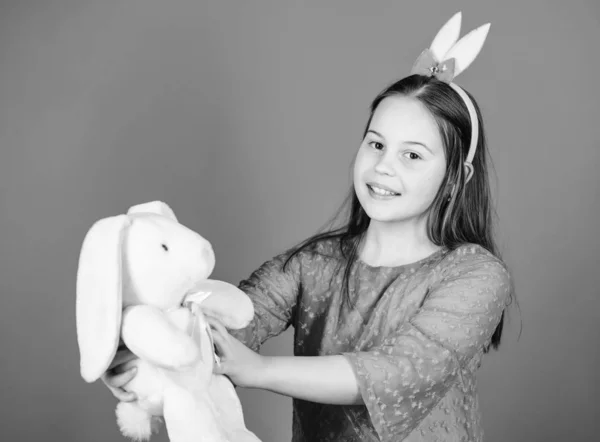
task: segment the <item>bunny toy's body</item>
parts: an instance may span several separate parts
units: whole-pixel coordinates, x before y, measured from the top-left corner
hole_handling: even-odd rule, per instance
[[[151,362],[152,357],[148,356],[128,362],[127,367],[137,366],[136,376],[125,386],[126,390],[136,394],[137,402],[123,402],[118,405],[117,412],[119,426],[124,434],[133,438],[141,438],[140,432],[148,434],[148,425],[152,426],[159,421],[159,417],[164,415],[170,437],[174,441],[257,441],[256,437],[245,428],[241,406],[232,384],[225,376],[212,374],[213,353],[209,330],[200,311],[192,312],[193,308],[181,307],[166,312],[166,318],[172,329],[188,334],[194,340],[201,352],[200,357],[190,365],[185,342],[178,342],[176,337],[170,342],[163,338],[162,342],[154,336],[159,333],[143,334],[128,324],[128,317],[136,314],[135,307],[128,307],[123,314],[123,336],[125,344],[132,342],[124,336],[141,336],[137,343],[137,354],[149,355],[150,351],[158,355],[165,355],[170,353],[169,357]],[[179,429],[172,423],[190,415],[190,421]],[[189,424],[194,425],[198,430],[192,431]],[[178,431],[180,436],[172,434]]]
[[[206,323],[205,314],[218,318],[229,328],[241,328],[249,322],[253,314],[252,304],[247,296],[233,285],[207,279],[214,267],[214,254],[209,242],[198,234],[178,223],[172,211],[164,203],[154,202],[132,207],[127,214],[100,220],[90,229],[83,245],[79,263],[77,291],[77,328],[81,359],[81,375],[88,382],[94,382],[105,372],[114,357],[120,339],[138,358],[125,365],[137,367],[136,375],[124,388],[136,394],[137,401],[118,403],[117,420],[122,434],[136,440],[148,439],[163,416],[171,442],[258,442],[258,438],[245,427],[241,405],[231,382],[225,376],[213,374],[213,365],[216,361],[210,328]]]

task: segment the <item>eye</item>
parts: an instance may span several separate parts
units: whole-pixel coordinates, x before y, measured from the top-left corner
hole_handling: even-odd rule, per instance
[[[409,159],[412,160],[417,160],[422,159],[421,156],[414,152],[408,152],[407,154]]]
[[[377,150],[381,150],[385,147],[384,146],[381,142],[376,141],[372,141],[367,144]]]
[[[170,250],[169,249],[167,245],[165,244],[161,244],[161,247],[166,251]]]

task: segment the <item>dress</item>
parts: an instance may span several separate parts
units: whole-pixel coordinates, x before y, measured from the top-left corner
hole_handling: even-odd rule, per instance
[[[364,441],[448,442],[457,441],[481,441],[483,437],[475,374],[481,363],[484,352],[508,302],[511,289],[510,276],[504,263],[480,246],[468,243],[452,251],[443,249],[418,262],[396,267],[372,267],[359,259],[353,266],[348,287],[353,307],[342,301],[342,271],[337,271],[342,256],[334,240],[325,240],[296,255],[284,273],[281,266],[286,256],[280,255],[265,263],[238,286],[251,297],[255,307],[255,319],[245,328],[230,333],[257,352],[264,341],[283,332],[291,324],[294,328],[294,352],[295,356],[344,355],[353,367],[365,405],[344,406],[319,404],[302,400],[293,399],[293,442]]]

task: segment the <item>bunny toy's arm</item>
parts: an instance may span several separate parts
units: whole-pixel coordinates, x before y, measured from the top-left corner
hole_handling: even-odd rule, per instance
[[[128,348],[139,357],[159,366],[170,368],[180,368],[192,365],[200,356],[199,349],[190,336],[187,335],[174,324],[169,319],[163,311],[155,307],[144,305],[138,305],[124,309],[122,323],[122,338]]]

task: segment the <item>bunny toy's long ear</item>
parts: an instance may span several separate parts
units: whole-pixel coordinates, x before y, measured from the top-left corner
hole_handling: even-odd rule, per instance
[[[99,220],[89,230],[84,240],[80,254],[77,278],[76,311],[77,335],[80,353],[80,374],[86,382],[94,382],[107,370],[116,353],[119,341],[122,309],[122,256],[121,252],[123,237],[130,222],[126,214]]]
[[[153,201],[133,206],[128,210],[127,214],[142,213],[152,213],[162,215],[167,217],[171,219],[176,222],[178,221],[172,209],[165,203],[161,201]]]
[[[254,310],[252,302],[248,295],[232,284],[223,281],[206,279],[195,284],[191,293],[185,298],[184,303],[192,302],[200,305],[201,310],[207,315],[214,317],[220,320],[224,326],[230,329],[240,329],[249,324],[254,315]]]

